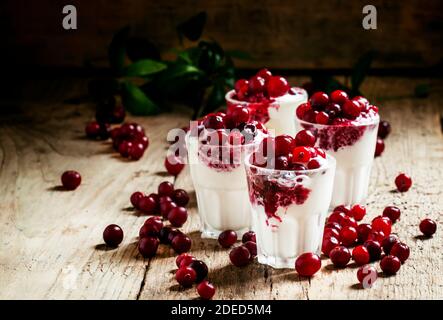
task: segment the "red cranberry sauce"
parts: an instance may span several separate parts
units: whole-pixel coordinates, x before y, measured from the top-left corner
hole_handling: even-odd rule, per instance
[[[280,76],[274,76],[268,69],[262,69],[249,79],[240,79],[235,83],[234,90],[230,92],[226,96],[228,111],[238,105],[246,106],[251,114],[251,119],[261,123],[265,123],[269,121],[269,108],[280,108],[276,98],[287,94],[296,95],[304,95],[304,90],[297,88],[291,88],[285,78]]]
[[[316,136],[318,140],[318,146],[323,149],[336,151],[342,147],[351,146],[357,142],[363,135],[366,129],[371,130],[375,130],[377,126],[378,114],[378,107],[371,105],[366,98],[359,96],[350,99],[344,91],[337,90],[328,95],[323,92],[317,92],[313,94],[308,102],[300,105],[296,111],[296,117],[302,121],[301,125],[306,129],[311,130]]]
[[[293,204],[298,205],[303,205],[308,198],[311,191],[303,185],[307,175],[313,174],[313,170],[318,169],[326,164],[326,154],[320,149],[310,146],[315,142],[310,139],[299,139],[286,135],[281,135],[274,138],[268,137],[263,140],[256,152],[251,155],[249,159],[252,166],[247,169],[249,194],[251,203],[264,206],[265,213],[270,218],[282,219],[275,214],[279,207],[286,208]],[[285,161],[278,161],[283,158]],[[314,166],[311,165],[315,162]]]

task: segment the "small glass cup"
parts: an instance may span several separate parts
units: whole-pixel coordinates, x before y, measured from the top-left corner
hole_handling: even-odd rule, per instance
[[[378,115],[361,123],[349,125],[327,125],[315,124],[301,120],[295,115],[295,124],[298,131],[305,129],[313,132],[317,138],[316,145],[324,150],[335,158],[337,163],[331,206],[361,204],[366,200],[368,189],[371,171],[376,145],[378,126],[380,119]]]
[[[246,106],[249,110],[253,120],[255,120],[266,125],[266,127],[271,133],[273,129],[276,135],[287,134],[294,136],[296,132],[296,129],[294,125],[293,118],[297,107],[301,104],[307,102],[308,96],[307,92],[303,88],[294,87],[290,89],[292,94],[288,93],[283,96],[277,98],[271,102],[268,101],[264,102],[255,102],[241,101],[234,98],[235,94],[235,90],[232,90],[227,93],[225,97],[228,109],[232,105],[241,105]]]
[[[191,176],[196,194],[199,214],[201,221],[201,226],[202,238],[208,238],[217,239],[220,233],[226,230],[235,230],[239,238],[251,228],[251,217],[248,197],[246,177],[244,169],[244,159],[246,155],[253,152],[257,147],[263,137],[258,137],[251,143],[243,145],[233,145],[217,146],[199,143],[199,139],[194,136],[188,135],[186,139]]]
[[[294,268],[296,257],[305,252],[320,253],[325,222],[331,200],[335,168],[335,159],[328,154],[326,164],[317,169],[307,170],[279,170],[255,166],[250,161],[251,156],[246,158],[245,163],[250,202],[252,210],[252,229],[256,234],[258,259],[260,263],[269,265],[275,268]]]

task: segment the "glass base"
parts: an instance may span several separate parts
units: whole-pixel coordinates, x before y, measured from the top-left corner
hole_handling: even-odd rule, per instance
[[[259,253],[258,258],[258,262],[262,264],[268,265],[276,269],[282,269],[287,268],[294,269],[295,267],[295,258],[282,258],[278,257],[261,255]]]

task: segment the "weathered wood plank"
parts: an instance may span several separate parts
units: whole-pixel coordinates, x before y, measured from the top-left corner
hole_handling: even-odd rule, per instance
[[[84,83],[73,81],[66,86],[37,84],[36,92],[46,89],[42,98],[23,103],[20,113],[1,117],[0,132],[0,271],[0,298],[166,299],[192,299],[197,297],[195,288],[184,290],[178,287],[174,279],[175,253],[162,245],[159,254],[151,260],[144,260],[138,255],[136,244],[138,230],[146,218],[135,213],[130,207],[129,196],[135,190],[154,192],[159,182],[174,179],[164,173],[163,161],[167,146],[165,136],[169,129],[182,126],[188,121],[187,114],[167,114],[156,117],[130,118],[143,124],[147,130],[151,144],[145,157],[137,162],[128,162],[110,153],[110,147],[107,143],[89,141],[83,138],[83,123],[92,116],[91,105],[65,105],[61,101],[84,91]],[[189,221],[183,226],[193,239],[192,253],[207,263],[210,268],[210,279],[217,285],[217,299],[398,299],[443,298],[442,256],[443,238],[439,232],[431,239],[415,238],[418,233],[417,225],[422,217],[429,216],[437,220],[441,229],[443,205],[441,194],[443,190],[443,139],[439,123],[443,108],[441,103],[443,83],[432,79],[433,92],[428,99],[417,99],[410,96],[416,84],[425,80],[369,78],[361,89],[381,106],[381,115],[392,123],[393,131],[387,142],[385,154],[375,161],[369,197],[369,218],[378,215],[386,204],[394,204],[402,208],[402,220],[395,225],[395,232],[411,246],[411,257],[396,277],[378,279],[376,288],[362,291],[356,286],[355,267],[338,271],[331,268],[329,260],[323,260],[323,270],[310,280],[298,278],[294,270],[275,270],[255,263],[241,270],[229,265],[228,250],[219,247],[215,240],[201,240],[198,231],[199,222],[192,184],[187,169],[175,180],[175,185],[188,191],[192,196]],[[118,223],[125,230],[125,240],[117,250],[104,250],[101,235],[104,227],[110,223]],[[59,175],[66,169],[77,169],[83,174],[83,184],[75,192],[63,192],[54,187],[59,184]],[[414,178],[414,186],[407,194],[392,193],[394,176],[403,169]],[[300,83],[301,79],[294,79],[293,83]]]

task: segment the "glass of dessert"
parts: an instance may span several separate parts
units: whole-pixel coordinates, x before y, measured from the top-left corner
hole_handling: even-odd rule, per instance
[[[241,105],[248,108],[252,119],[265,124],[270,133],[274,130],[276,135],[284,134],[295,135],[296,132],[293,120],[293,116],[296,109],[300,104],[307,102],[308,95],[304,89],[296,87],[290,87],[287,80],[283,77],[273,75],[268,69],[262,69],[254,76],[248,80],[244,79],[237,80],[235,84],[235,89],[228,92],[225,97],[229,113],[231,107]]]
[[[332,195],[335,167],[335,159],[327,154],[320,148],[314,147],[315,139],[311,133],[303,131],[294,138],[288,135],[280,135],[276,137],[266,137],[255,152],[246,158],[245,163],[250,202],[252,210],[252,230],[256,233],[258,261],[276,268],[293,268],[297,256],[305,252],[311,252],[320,253],[325,221]]]
[[[380,120],[377,107],[370,104],[366,98],[360,96],[349,99],[344,91],[336,90],[329,96],[323,92],[317,92],[313,94],[308,102],[299,106],[296,111],[295,121],[297,130],[309,129],[317,138],[316,145],[324,150],[336,159],[337,165],[331,206],[360,204],[365,201],[368,191],[371,169],[373,161],[377,138],[378,125]]]
[[[251,230],[251,218],[244,165],[245,155],[253,152],[266,134],[266,130],[264,126],[256,121],[250,119],[248,109],[239,105],[234,116],[219,112],[206,115],[201,121],[192,123],[186,138],[190,171],[196,194],[199,214],[201,221],[202,238],[217,238],[220,233],[226,230],[235,230],[240,237],[244,232]]]

